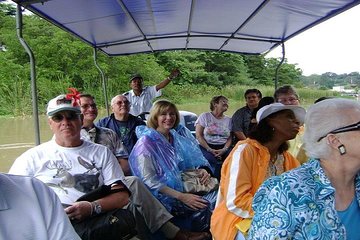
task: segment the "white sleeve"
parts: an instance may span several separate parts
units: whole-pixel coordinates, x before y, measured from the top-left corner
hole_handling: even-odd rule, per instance
[[[125,184],[126,184],[125,177],[123,172],[116,158],[112,152],[111,152],[107,147],[105,152],[104,150],[104,155],[102,159],[105,159],[102,163],[102,173],[104,181],[104,184],[108,185],[113,183],[116,181],[120,180]]]
[[[12,165],[9,171],[9,174],[19,175],[28,176],[34,176],[34,169],[31,165],[32,161],[33,163],[33,159],[32,157],[29,153],[29,150],[28,150],[17,158]]]
[[[48,187],[39,180],[33,179],[34,183],[33,182],[34,188],[38,197],[41,210],[44,217],[44,220],[48,234],[49,239],[54,240],[80,240],[80,238],[75,231],[70,222],[61,204],[59,199],[55,193]]]
[[[160,88],[157,92],[156,90],[156,86],[151,86],[147,88],[148,91],[152,99],[157,98],[155,97],[160,97],[162,95],[162,91]]]

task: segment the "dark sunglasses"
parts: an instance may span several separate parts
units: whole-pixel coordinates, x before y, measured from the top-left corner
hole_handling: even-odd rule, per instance
[[[346,126],[336,129],[319,138],[318,141],[318,142],[322,140],[324,138],[329,134],[333,134],[346,132],[360,130],[360,122],[356,123]]]
[[[69,121],[73,121],[79,119],[80,114],[79,113],[71,112],[70,113],[62,114],[56,114],[52,116],[51,117],[51,118],[53,121],[58,123],[64,120],[64,118]]]

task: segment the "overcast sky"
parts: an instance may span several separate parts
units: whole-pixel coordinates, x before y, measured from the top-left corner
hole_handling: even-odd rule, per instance
[[[303,74],[307,76],[313,74],[321,74],[327,72],[331,72],[339,74],[354,72],[360,72],[360,29],[358,25],[360,22],[360,5],[342,13],[298,35],[285,43],[285,55],[289,63],[296,64],[303,70]],[[281,48],[277,48],[267,55],[271,57],[281,57]]]

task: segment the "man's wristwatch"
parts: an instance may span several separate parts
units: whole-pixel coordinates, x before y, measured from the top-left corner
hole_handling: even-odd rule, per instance
[[[93,214],[96,215],[100,214],[102,212],[102,208],[100,204],[98,202],[94,201],[92,202],[93,210]]]

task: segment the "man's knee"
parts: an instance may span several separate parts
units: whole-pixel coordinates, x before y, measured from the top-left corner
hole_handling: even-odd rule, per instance
[[[135,183],[133,182],[139,181],[138,177],[132,176],[127,176],[126,175],[125,180],[129,187],[133,184]]]
[[[126,176],[125,179],[130,191],[133,193],[131,194],[135,194],[140,191],[144,191],[144,189],[148,190],[144,184],[138,177],[134,176]]]

